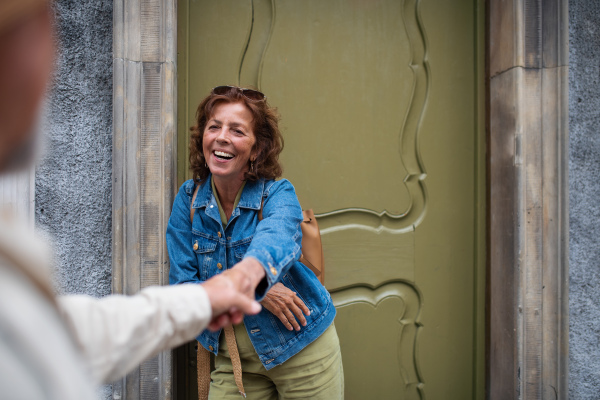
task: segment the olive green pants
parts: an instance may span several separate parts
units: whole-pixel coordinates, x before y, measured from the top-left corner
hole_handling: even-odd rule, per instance
[[[235,330],[242,367],[242,380],[248,399],[264,400],[289,399],[341,400],[344,396],[344,380],[342,363],[338,337],[333,324],[318,338],[297,354],[285,362],[267,371],[261,363],[244,327],[241,323]],[[235,383],[231,361],[223,335],[220,341],[220,350],[215,360],[215,370],[211,375],[212,381],[210,385],[209,400],[225,399],[238,400],[242,399]]]

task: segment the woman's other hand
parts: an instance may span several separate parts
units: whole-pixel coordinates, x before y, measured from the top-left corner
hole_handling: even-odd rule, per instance
[[[310,315],[310,311],[303,301],[292,291],[281,283],[275,283],[261,302],[262,306],[278,317],[287,329],[299,331],[301,328],[298,322],[303,326],[306,326],[306,316]]]

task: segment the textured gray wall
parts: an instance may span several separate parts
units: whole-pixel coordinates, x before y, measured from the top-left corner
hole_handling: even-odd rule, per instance
[[[112,147],[112,0],[57,0],[54,5],[57,25],[59,54],[54,84],[49,95],[45,137],[46,149],[35,175],[36,228],[43,230],[53,243],[55,252],[55,281],[57,291],[62,294],[77,293],[100,297],[111,293],[112,251],[112,187],[111,183]],[[97,398],[104,400],[112,399],[112,389],[109,384],[98,388]]]
[[[570,156],[569,162],[570,196],[570,366],[569,389],[570,399],[600,399],[600,3],[596,0],[569,1],[570,43],[569,102]]]
[[[112,188],[111,184],[112,152],[112,0],[59,0],[54,3],[58,31],[59,53],[54,84],[49,97],[47,119],[48,128],[45,134],[46,149],[36,171],[35,183],[36,227],[45,232],[53,242],[56,258],[55,282],[58,293],[83,293],[99,297],[111,293],[112,247],[111,231],[112,211]]]

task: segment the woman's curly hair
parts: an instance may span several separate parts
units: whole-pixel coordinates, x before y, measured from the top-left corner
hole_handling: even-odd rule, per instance
[[[245,179],[252,181],[262,178],[267,179],[275,179],[281,176],[282,170],[279,160],[279,155],[283,149],[284,141],[278,126],[279,116],[276,109],[269,106],[266,99],[259,101],[248,99],[238,87],[232,87],[226,93],[217,95],[211,92],[198,106],[196,114],[196,125],[190,128],[191,134],[189,148],[190,152],[189,159],[194,181],[199,183],[205,180],[210,172],[203,154],[203,136],[207,122],[212,116],[217,105],[224,103],[243,103],[253,115],[253,131],[256,141],[252,149],[257,152],[253,168],[248,170],[245,174]]]

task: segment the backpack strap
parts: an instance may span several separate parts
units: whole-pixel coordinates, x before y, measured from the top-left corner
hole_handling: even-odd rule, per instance
[[[324,259],[320,231],[312,209],[302,210],[303,216],[303,220],[301,224],[302,238],[302,252],[299,261],[311,270],[317,277],[322,284],[324,284]],[[258,213],[258,217],[259,223],[263,218],[263,214],[264,198],[261,202],[261,207]]]
[[[194,210],[193,205],[197,196],[197,195],[200,185],[196,185],[195,188],[190,206],[190,220],[193,226],[193,221],[195,213],[195,208]]]

